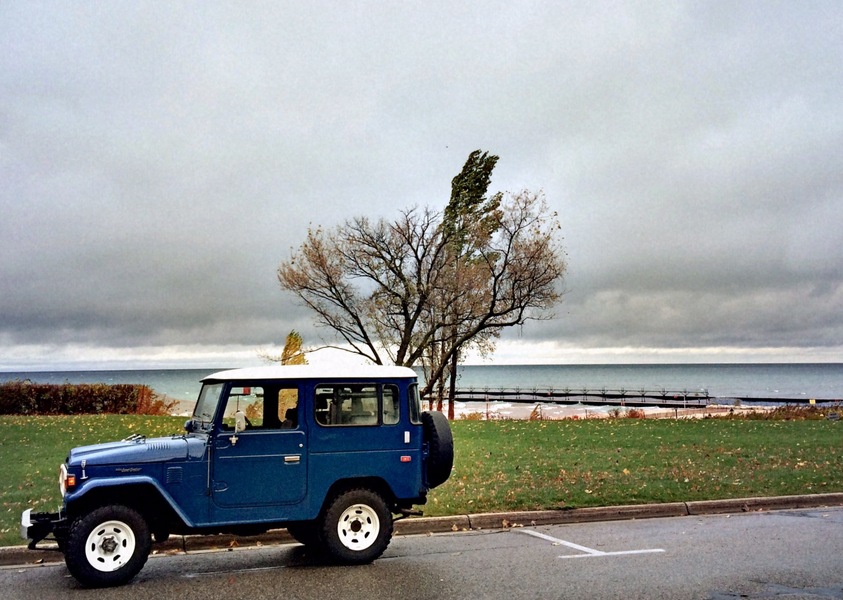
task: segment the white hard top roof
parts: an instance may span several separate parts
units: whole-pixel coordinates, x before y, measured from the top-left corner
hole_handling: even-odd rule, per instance
[[[201,381],[280,380],[303,379],[317,379],[321,380],[336,379],[412,378],[417,378],[417,373],[409,367],[370,365],[355,366],[351,365],[335,366],[309,365],[293,365],[289,366],[273,365],[275,366],[254,367],[226,370],[214,373],[205,377]]]

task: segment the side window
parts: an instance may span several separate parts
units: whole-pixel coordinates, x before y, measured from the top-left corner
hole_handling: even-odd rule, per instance
[[[414,383],[410,385],[408,392],[409,394],[409,414],[411,423],[416,424],[421,424],[421,403],[419,395],[418,384]]]
[[[299,421],[298,415],[299,395],[298,388],[281,388],[278,392],[278,407],[276,413],[280,422],[280,428],[298,429]]]
[[[332,425],[332,409],[334,401],[334,388],[329,386],[322,386],[316,388],[314,396],[314,409],[316,422],[322,425]]]
[[[397,386],[390,384],[385,384],[382,391],[383,405],[382,403],[383,424],[390,425],[399,423],[400,413],[400,406],[399,391]]]
[[[235,425],[235,415],[238,411],[244,413],[252,427],[259,427],[263,425],[264,403],[264,391],[262,387],[246,385],[235,385],[230,388],[225,410],[223,414],[222,426],[224,430],[233,430]]]
[[[239,410],[245,414],[247,421],[247,429],[294,429],[298,427],[298,388],[267,385],[236,385],[231,388],[223,417],[223,429],[234,430],[235,414]]]
[[[337,384],[335,385],[321,385],[316,388],[314,405],[315,419],[319,424],[327,426],[370,426],[379,424],[380,405],[377,384]]]

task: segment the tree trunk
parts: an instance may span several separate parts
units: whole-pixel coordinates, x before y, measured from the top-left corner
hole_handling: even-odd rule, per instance
[[[456,387],[458,362],[458,352],[454,352],[451,360],[450,383],[448,402],[448,420],[454,420],[455,416],[455,407],[454,407]]]

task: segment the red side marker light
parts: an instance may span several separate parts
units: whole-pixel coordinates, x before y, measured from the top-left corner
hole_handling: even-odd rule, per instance
[[[405,455],[400,457],[400,462],[404,463],[408,463],[411,462],[412,458],[413,457]]]

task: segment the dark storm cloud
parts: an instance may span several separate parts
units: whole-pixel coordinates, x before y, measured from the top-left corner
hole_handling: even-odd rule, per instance
[[[475,147],[501,155],[492,185],[503,190],[542,189],[562,222],[570,264],[566,298],[553,321],[519,331],[521,342],[549,340],[580,348],[790,348],[798,360],[817,347],[838,348],[843,344],[843,232],[838,225],[843,205],[843,12],[838,3],[628,3],[490,2],[465,8],[451,3],[239,4],[215,3],[148,4],[7,3],[0,7],[0,288],[0,362],[25,364],[27,349],[40,344],[113,348],[187,345],[256,347],[276,343],[293,327],[315,339],[307,314],[278,290],[274,271],[311,225],[332,225],[352,215],[393,216],[397,208],[419,204],[445,205],[451,179]]]

